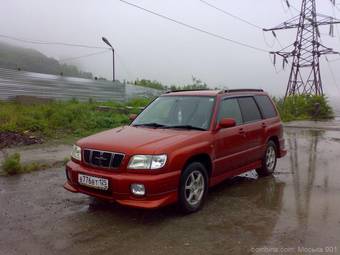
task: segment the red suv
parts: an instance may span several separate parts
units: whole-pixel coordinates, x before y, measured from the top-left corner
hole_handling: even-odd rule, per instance
[[[109,130],[81,139],[73,146],[72,159],[66,164],[66,171],[67,181],[64,186],[69,191],[82,193],[103,199],[112,200],[124,205],[143,208],[154,208],[178,202],[182,210],[186,212],[194,212],[201,208],[209,188],[227,179],[253,169],[261,176],[272,174],[276,166],[277,158],[282,157],[287,153],[284,147],[283,130],[277,110],[268,95],[263,90],[247,89],[238,90],[216,91],[211,90],[170,92],[159,97],[146,107],[134,120],[130,125]]]

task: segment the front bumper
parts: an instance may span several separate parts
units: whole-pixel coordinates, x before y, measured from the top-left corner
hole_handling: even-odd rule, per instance
[[[76,163],[72,161],[69,161],[66,166],[68,181],[64,184],[64,188],[72,192],[77,192],[82,193],[102,199],[113,201],[115,201],[123,205],[142,208],[155,208],[164,206],[173,203],[177,202],[177,188],[179,183],[180,171],[175,171],[158,174],[145,174],[122,172],[117,172],[113,170],[104,171],[91,168]],[[78,183],[78,174],[80,173],[97,177],[105,178],[109,180],[109,188],[107,191],[103,191],[83,186]],[[130,184],[137,183],[144,184],[146,191],[145,196],[135,196],[130,192]]]

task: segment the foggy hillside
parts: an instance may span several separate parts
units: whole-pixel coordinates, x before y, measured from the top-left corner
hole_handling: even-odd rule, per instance
[[[6,43],[0,42],[0,68],[17,69],[27,71],[43,73],[60,75],[61,73],[66,76],[80,77],[85,78],[93,78],[92,73],[88,72],[83,72],[79,70],[76,66],[71,65],[61,64],[54,58],[50,58],[38,51],[34,49],[24,48],[16,46],[11,45]]]

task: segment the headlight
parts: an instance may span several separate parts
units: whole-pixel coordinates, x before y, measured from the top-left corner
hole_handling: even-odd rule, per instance
[[[71,157],[79,161],[81,161],[81,148],[79,146],[75,145],[73,145],[73,148],[71,153]]]
[[[165,164],[167,159],[167,156],[165,155],[134,155],[130,160],[128,166],[129,169],[158,169],[162,168]]]

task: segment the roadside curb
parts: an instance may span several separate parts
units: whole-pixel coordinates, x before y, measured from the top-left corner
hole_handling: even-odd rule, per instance
[[[307,129],[322,130],[339,131],[340,131],[340,127],[328,126],[310,126],[294,125],[282,125],[286,128],[294,128]]]
[[[331,121],[327,122],[321,121],[292,121],[294,122],[285,123],[282,125],[286,128],[295,128],[321,130],[340,131],[340,122],[338,121]]]

